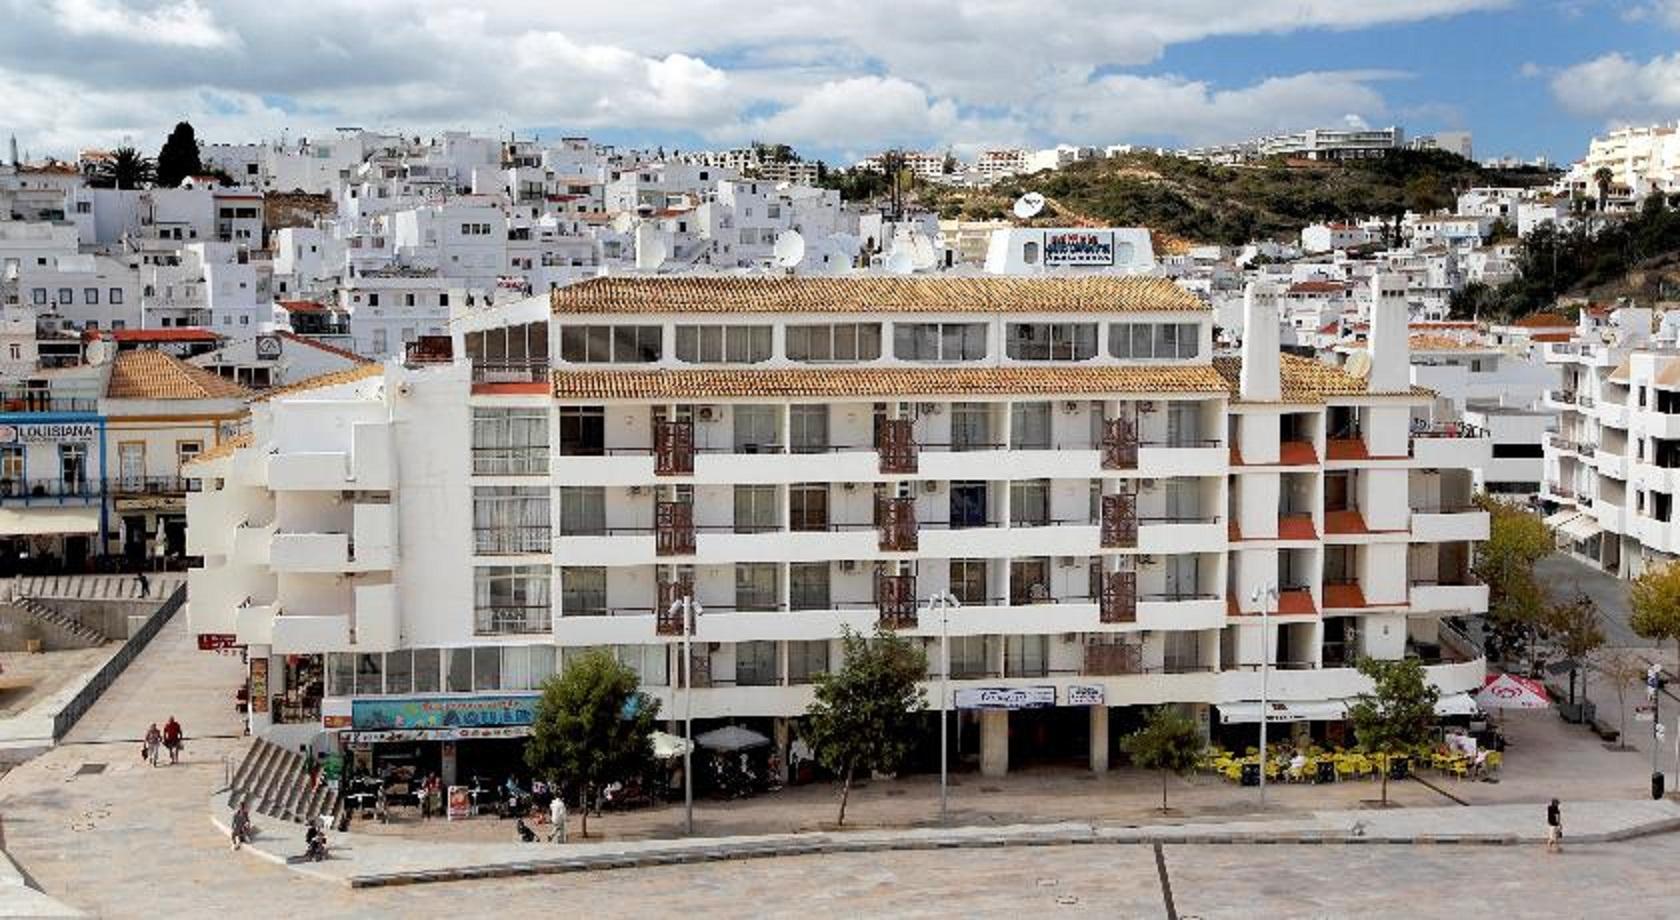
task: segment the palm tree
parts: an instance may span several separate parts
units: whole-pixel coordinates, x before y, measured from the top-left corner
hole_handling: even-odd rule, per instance
[[[1593,176],[1598,188],[1598,210],[1602,212],[1606,209],[1607,199],[1614,175],[1609,167],[1601,166],[1594,172]]]
[[[155,167],[152,160],[142,155],[134,147],[126,146],[114,150],[109,158],[101,163],[95,172],[95,184],[101,187],[124,189],[135,189],[153,180]]]

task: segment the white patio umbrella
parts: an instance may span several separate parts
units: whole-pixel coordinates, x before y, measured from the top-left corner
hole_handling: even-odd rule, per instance
[[[696,737],[695,741],[700,747],[727,753],[763,746],[770,743],[770,739],[760,733],[738,726],[731,725],[709,731]]]
[[[661,731],[654,731],[650,736],[655,757],[663,761],[682,756],[690,749],[690,742],[682,737]]]

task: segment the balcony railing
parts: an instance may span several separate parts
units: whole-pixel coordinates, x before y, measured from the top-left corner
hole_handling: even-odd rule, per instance
[[[1135,571],[1109,572],[1103,577],[1101,596],[1099,602],[1099,622],[1107,624],[1134,623],[1137,617],[1137,576]]]
[[[918,470],[918,453],[913,428],[913,421],[909,419],[885,419],[880,422],[878,437],[879,471],[884,474],[915,474]]]
[[[199,491],[200,479],[174,476],[154,476],[152,477],[119,477],[112,485],[111,491],[117,496],[134,495],[175,495]]]
[[[1102,495],[1101,504],[1100,544],[1104,548],[1130,548],[1137,546],[1138,532],[1138,523],[1135,504],[1135,496],[1127,493]]]
[[[655,506],[656,556],[688,556],[695,554],[696,544],[692,502],[659,501]]]
[[[1102,468],[1106,470],[1132,470],[1138,467],[1138,437],[1135,423],[1126,419],[1118,418],[1104,421],[1100,448]]]
[[[882,627],[889,629],[914,628],[917,624],[917,604],[915,592],[916,580],[915,575],[879,575],[876,579],[876,595],[879,623]]]
[[[543,382],[549,380],[550,366],[546,361],[529,361],[525,362],[473,362],[472,367],[472,379],[474,383],[508,383]]]
[[[75,504],[99,501],[104,497],[103,483],[98,481],[52,479],[36,479],[28,480],[0,479],[0,504]]]
[[[655,459],[655,475],[660,476],[692,475],[694,467],[694,453],[693,424],[689,422],[660,421],[655,427],[655,440],[653,452]]]
[[[475,553],[483,555],[547,554],[552,552],[551,528],[546,525],[529,525],[531,526],[496,528],[477,528],[474,532]]]
[[[10,389],[0,389],[0,412],[15,413],[56,412],[70,412],[91,413],[97,411],[97,397],[78,397],[56,396],[49,391]]]
[[[520,447],[472,447],[473,475],[544,475],[548,474],[549,451],[546,445]]]
[[[1087,644],[1084,649],[1082,673],[1087,676],[1116,676],[1140,674],[1144,673],[1142,658],[1143,647],[1138,644]]]
[[[544,634],[551,632],[552,624],[552,613],[548,604],[536,605],[501,605],[476,608],[474,612],[474,635],[485,636]]]
[[[1561,390],[1553,390],[1548,392],[1549,398],[1554,402],[1566,404],[1576,404],[1576,395],[1573,391]]]
[[[916,551],[919,545],[915,499],[911,497],[883,498],[878,503],[877,514],[879,518],[878,548],[883,551]]]

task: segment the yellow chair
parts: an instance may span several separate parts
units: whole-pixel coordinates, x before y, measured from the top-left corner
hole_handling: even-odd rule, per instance
[[[1471,761],[1467,758],[1460,757],[1453,760],[1449,767],[1450,771],[1457,779],[1461,781],[1469,775]]]
[[[1501,769],[1502,763],[1502,752],[1496,751],[1491,751],[1486,754],[1483,765],[1484,771],[1490,773],[1497,773]]]

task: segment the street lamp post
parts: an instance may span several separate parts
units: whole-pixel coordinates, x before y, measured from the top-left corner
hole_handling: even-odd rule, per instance
[[[674,617],[680,612],[682,619],[682,663],[681,670],[684,693],[684,730],[685,744],[683,753],[685,816],[685,834],[692,837],[694,830],[692,768],[692,753],[694,746],[692,727],[692,671],[691,642],[696,617],[703,611],[701,605],[690,596],[685,595],[673,601],[668,611]]]
[[[935,593],[929,599],[929,610],[938,610],[941,629],[941,674],[942,680],[940,710],[940,820],[943,825],[948,820],[948,730],[950,698],[949,670],[950,666],[949,649],[948,614],[950,609],[961,606],[958,600],[949,591]]]
[[[1267,771],[1266,772],[1269,709],[1268,680],[1270,657],[1270,636],[1269,615],[1271,606],[1278,602],[1278,590],[1276,584],[1270,582],[1255,587],[1251,600],[1259,606],[1261,622],[1260,702],[1259,723],[1259,796],[1261,810],[1265,807]]]

